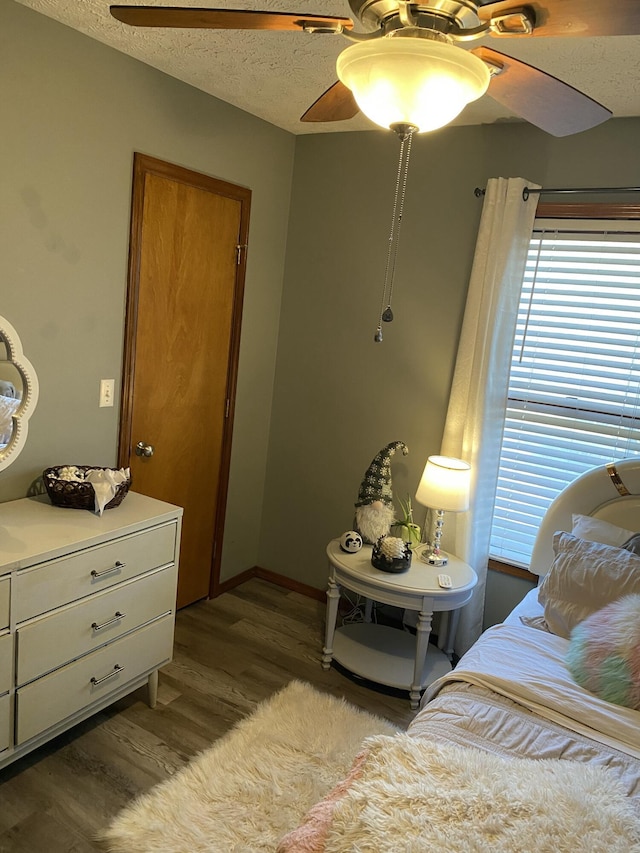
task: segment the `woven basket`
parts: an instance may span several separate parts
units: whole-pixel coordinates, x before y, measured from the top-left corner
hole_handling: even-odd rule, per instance
[[[95,510],[95,494],[92,482],[84,482],[70,481],[57,479],[58,473],[61,469],[69,466],[57,466],[45,469],[43,473],[43,480],[48,495],[53,505],[61,507]],[[129,490],[131,483],[130,478],[117,486],[116,493],[110,502],[106,504],[105,509],[115,508],[122,502]],[[75,465],[77,469],[82,472],[99,468],[99,466],[91,466]],[[117,470],[115,469],[103,469],[107,470]]]

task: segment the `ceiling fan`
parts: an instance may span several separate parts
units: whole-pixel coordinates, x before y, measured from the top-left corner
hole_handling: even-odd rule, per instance
[[[111,5],[110,10],[114,18],[130,26],[235,30],[300,31],[313,34],[337,34],[354,43],[339,55],[337,65],[339,81],[330,86],[300,118],[305,122],[328,122],[352,119],[360,110],[378,123],[402,133],[408,130],[421,132],[449,123],[469,102],[488,92],[491,97],[530,123],[555,136],[564,136],[594,127],[612,116],[608,109],[575,88],[541,70],[482,44],[468,49],[462,46],[485,37],[586,37],[640,34],[640,0],[617,0],[607,3],[597,0],[533,0],[523,5],[516,0],[417,0],[348,0],[351,18],[268,11],[125,5]],[[394,101],[392,112],[377,116],[385,99]],[[429,105],[416,113],[416,100],[427,93]],[[436,109],[443,109],[443,117],[433,118]]]

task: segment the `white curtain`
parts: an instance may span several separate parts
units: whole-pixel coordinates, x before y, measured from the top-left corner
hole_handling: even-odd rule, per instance
[[[447,514],[443,531],[443,542],[451,551],[471,565],[478,575],[478,583],[471,602],[460,612],[455,648],[459,654],[464,653],[480,635],[482,627],[492,511],[494,504],[510,366],[519,298],[529,242],[533,228],[538,194],[523,200],[523,189],[540,187],[521,178],[492,178],[487,183],[441,450],[443,454],[467,460],[472,466],[470,511],[459,515]]]

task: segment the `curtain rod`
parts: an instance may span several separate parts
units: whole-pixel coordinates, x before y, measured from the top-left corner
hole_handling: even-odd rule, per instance
[[[522,193],[523,200],[526,202],[531,194],[577,194],[622,193],[640,192],[640,187],[607,187],[585,188],[539,188],[537,189],[525,187]],[[485,188],[476,187],[473,194],[477,197],[481,197],[485,195]]]

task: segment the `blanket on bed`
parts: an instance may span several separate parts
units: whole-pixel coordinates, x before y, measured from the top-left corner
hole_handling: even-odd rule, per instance
[[[488,629],[463,657],[456,668],[428,687],[422,704],[429,702],[447,684],[461,682],[482,687],[513,700],[542,718],[558,724],[640,760],[640,712],[607,702],[577,684],[564,663],[569,644],[564,638],[530,627],[501,624]]]
[[[444,685],[416,716],[407,730],[412,737],[427,738],[464,747],[472,746],[483,751],[506,758],[555,759],[607,767],[623,786],[628,797],[632,798],[637,814],[640,819],[640,761],[623,751],[603,744],[542,717],[515,702],[488,689],[463,682],[453,682]]]
[[[362,853],[426,853],[435,850],[451,850],[457,853],[526,853],[585,853],[640,853],[640,821],[622,788],[607,769],[556,760],[506,759],[472,749],[399,735],[368,738],[348,777],[309,813],[302,825],[282,839],[277,853],[345,853],[356,850]]]

